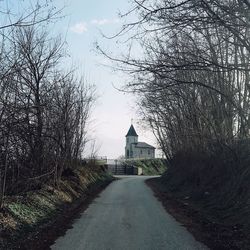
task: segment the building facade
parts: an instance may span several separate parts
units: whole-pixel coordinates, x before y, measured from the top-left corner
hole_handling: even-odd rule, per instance
[[[155,147],[152,146],[144,142],[138,142],[138,136],[135,130],[133,125],[131,125],[126,136],[125,156],[126,159],[133,158],[155,158]]]

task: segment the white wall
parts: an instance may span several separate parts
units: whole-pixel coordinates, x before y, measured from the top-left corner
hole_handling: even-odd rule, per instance
[[[137,143],[138,141],[138,136],[127,136],[126,139],[125,155],[125,158],[130,158],[134,158],[134,155],[131,156],[132,147],[132,143]],[[127,155],[127,151],[129,151],[129,157]]]
[[[136,145],[132,145],[132,149],[134,153],[133,158],[155,158],[155,153],[154,151],[156,150],[149,148],[138,148],[134,146]]]
[[[137,143],[138,141],[138,137],[132,136],[127,136],[126,139],[125,156],[125,158],[155,158],[155,149],[151,148],[138,148],[133,144],[131,143]],[[129,151],[129,156],[127,155],[127,151]],[[133,154],[130,153],[133,152]]]

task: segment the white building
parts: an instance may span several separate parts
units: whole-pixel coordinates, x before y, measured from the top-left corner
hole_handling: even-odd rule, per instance
[[[126,136],[125,159],[126,158],[155,158],[155,147],[152,146],[144,142],[138,142],[138,136],[133,126],[134,125],[131,125]]]

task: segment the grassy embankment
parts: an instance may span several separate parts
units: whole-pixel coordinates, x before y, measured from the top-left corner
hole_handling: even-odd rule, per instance
[[[138,168],[142,168],[142,171],[143,175],[160,175],[166,171],[167,167],[167,163],[166,159],[128,159],[130,160],[125,160],[125,164],[130,165],[132,165]]]
[[[112,177],[107,174],[97,166],[83,166],[73,170],[69,170],[65,171],[60,184],[57,188],[49,184],[44,184],[41,189],[19,194],[19,195],[8,197],[6,199],[4,208],[0,212],[0,249],[13,249],[14,247],[18,248],[18,244],[24,240],[28,239],[30,234],[37,234],[39,230],[43,230],[57,220],[61,220],[60,216],[67,210],[69,215],[72,207],[73,208],[84,205],[85,200],[89,199],[89,197],[112,181]],[[25,246],[21,244],[21,248],[25,250]]]
[[[171,200],[174,201],[174,207],[168,209],[183,212],[191,218],[191,224],[195,222],[199,227],[198,237],[205,241],[212,249],[250,249],[250,239],[249,235],[250,229],[250,168],[249,145],[241,144],[238,143],[227,148],[219,149],[212,154],[207,154],[203,152],[187,152],[176,155],[172,160],[168,169],[159,180],[155,180],[158,187],[158,194],[167,207]]]

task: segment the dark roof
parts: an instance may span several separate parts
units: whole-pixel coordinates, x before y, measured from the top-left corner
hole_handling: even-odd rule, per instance
[[[133,126],[134,125],[131,125],[126,136],[126,137],[129,136],[138,136]]]
[[[135,145],[135,147],[140,148],[154,148],[154,149],[156,148],[144,142],[138,142],[136,143],[131,143]]]

